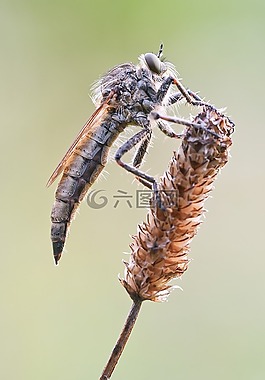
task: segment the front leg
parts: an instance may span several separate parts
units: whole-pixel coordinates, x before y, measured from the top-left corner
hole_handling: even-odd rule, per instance
[[[177,79],[170,76],[163,80],[163,81],[157,93],[157,100],[159,104],[161,104],[165,97],[171,85],[174,84],[178,87],[179,91],[179,92],[170,96],[168,101],[168,105],[174,104],[180,101],[184,98],[185,98],[187,102],[195,106],[206,106],[215,109],[212,105],[208,103],[203,101],[196,93],[190,90],[185,88],[178,79]]]
[[[173,78],[172,77],[168,77],[164,79],[160,87],[157,92],[157,101],[160,105],[161,104],[165,97],[169,89],[173,82]]]
[[[186,89],[177,78],[172,78],[172,83],[176,85],[180,92],[186,100],[189,103],[195,106],[205,106],[214,110],[216,110],[216,108],[212,105],[209,103],[203,101],[198,95],[191,91]]]
[[[176,92],[169,97],[168,102],[168,106],[176,103],[180,101],[185,98],[181,92]],[[194,98],[195,100],[203,102],[201,101],[203,101],[198,94],[188,89],[186,89],[186,90],[190,96]]]

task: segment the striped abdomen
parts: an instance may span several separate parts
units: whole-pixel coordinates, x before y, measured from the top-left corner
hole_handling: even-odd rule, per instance
[[[110,147],[119,134],[123,130],[126,125],[122,125],[112,119],[110,114],[98,127],[91,131],[89,135],[82,139],[76,148],[68,162],[58,186],[55,196],[55,201],[52,209],[51,218],[52,223],[51,230],[51,238],[53,246],[53,252],[56,265],[62,254],[68,230],[72,219],[77,208],[89,189],[103,169],[107,162],[107,157]]]

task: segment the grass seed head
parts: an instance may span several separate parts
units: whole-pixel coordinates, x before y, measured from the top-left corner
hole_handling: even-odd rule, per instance
[[[189,260],[188,256],[191,241],[196,234],[199,226],[202,222],[202,216],[205,212],[204,204],[213,188],[213,183],[221,168],[227,163],[229,155],[228,150],[232,143],[230,136],[234,130],[234,124],[228,117],[210,108],[204,108],[204,110],[194,118],[194,123],[200,124],[203,128],[191,127],[186,128],[180,149],[173,156],[166,171],[159,181],[159,191],[162,207],[150,207],[147,216],[147,221],[138,226],[138,230],[130,246],[131,250],[129,261],[125,263],[125,275],[121,282],[132,299],[159,301],[165,301],[174,287],[169,284],[170,280],[181,276],[188,268]],[[154,204],[153,198],[150,205]]]

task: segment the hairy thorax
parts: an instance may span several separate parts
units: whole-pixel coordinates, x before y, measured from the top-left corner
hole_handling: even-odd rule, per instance
[[[149,114],[153,110],[159,105],[157,101],[157,89],[159,82],[157,84],[150,72],[144,68],[127,63],[115,67],[102,77],[95,87],[95,93],[94,97],[95,101],[99,103],[104,102],[111,92],[114,91],[116,95],[114,99],[109,104],[111,108],[109,112],[113,114],[112,118],[121,124],[139,125],[143,127],[147,127],[150,125]]]

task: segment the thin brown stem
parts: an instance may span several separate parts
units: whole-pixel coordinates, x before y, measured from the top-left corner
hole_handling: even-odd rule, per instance
[[[101,375],[100,380],[108,380],[111,376],[125,347],[136,321],[142,304],[142,300],[138,299],[134,299],[132,305],[121,333],[115,345],[108,361]]]

